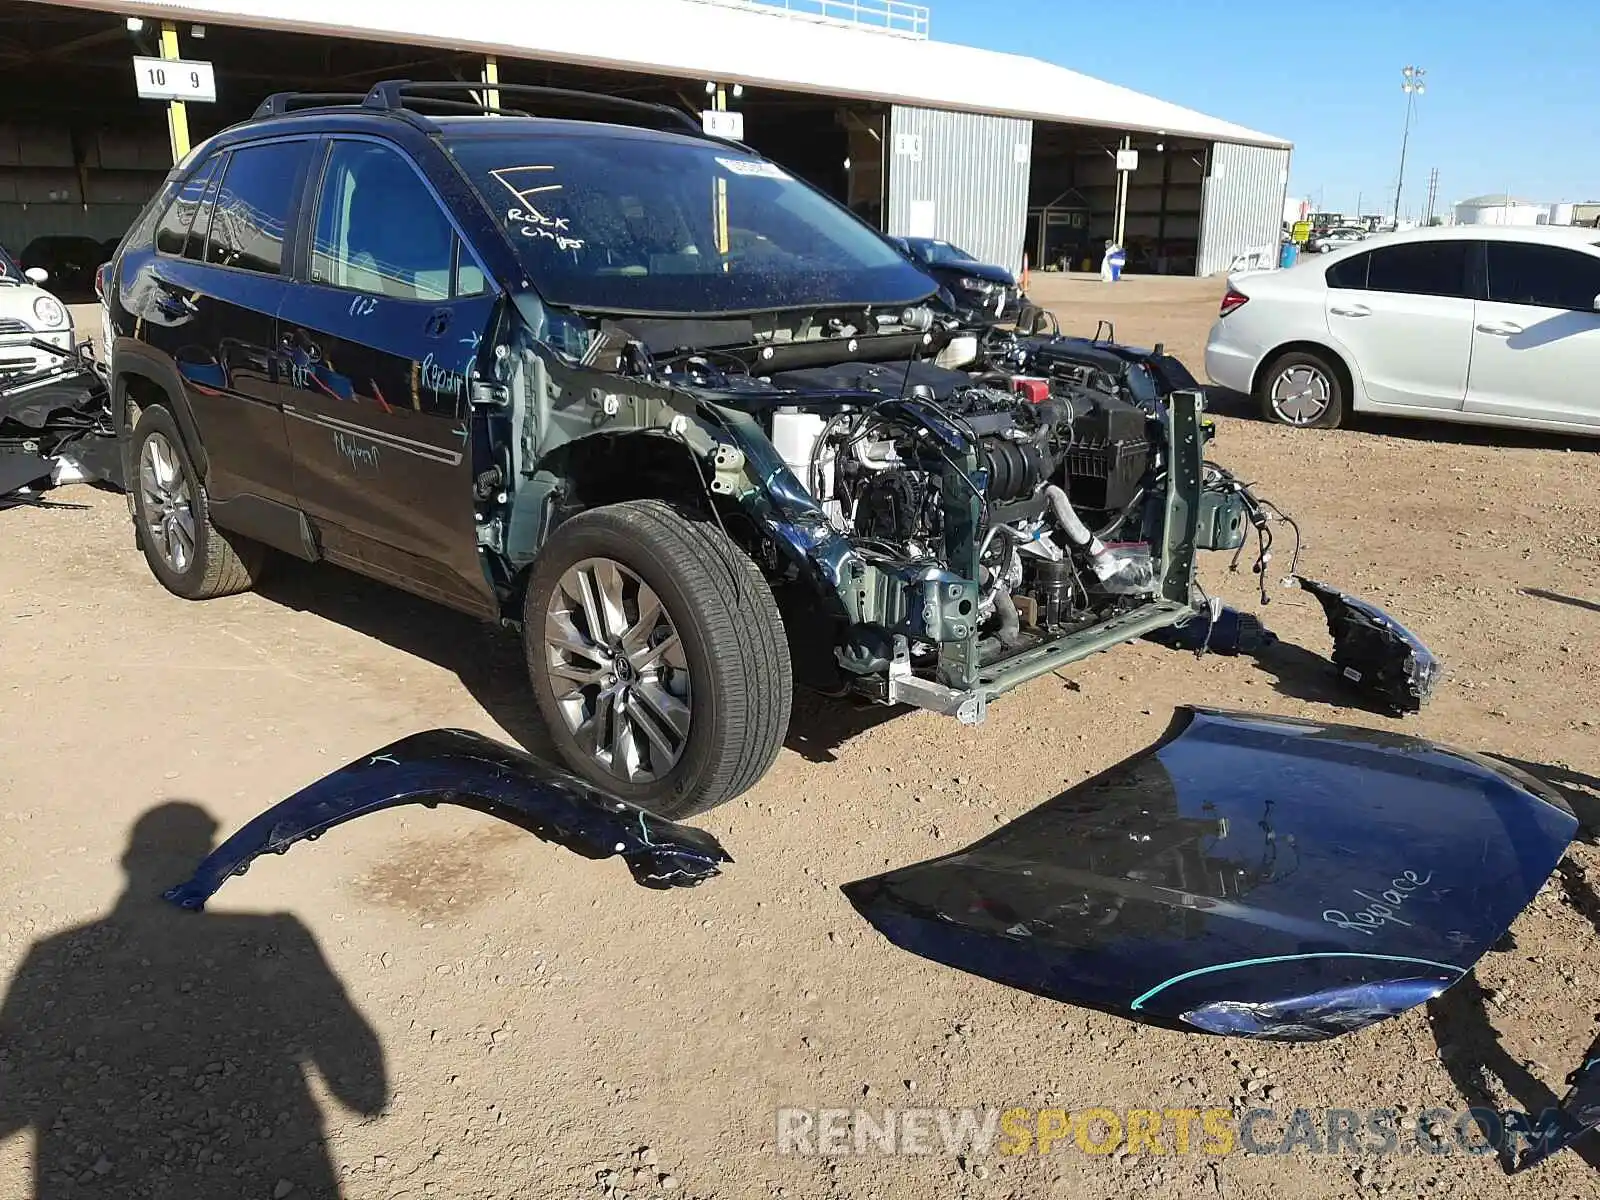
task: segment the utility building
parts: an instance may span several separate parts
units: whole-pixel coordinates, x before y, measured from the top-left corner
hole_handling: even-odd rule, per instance
[[[0,242],[21,255],[39,237],[104,241],[120,237],[178,152],[251,113],[267,93],[288,90],[360,94],[380,78],[449,79],[484,83],[528,83],[606,92],[724,114],[710,119],[891,234],[943,237],[985,260],[1037,269],[1096,269],[1108,239],[1127,246],[1130,270],[1206,275],[1279,240],[1291,149],[1288,142],[1042,61],[932,40],[930,10],[901,0],[595,0],[578,7],[564,0],[451,0],[394,0],[378,5],[348,0],[179,0],[105,7],[90,0],[0,0]],[[144,68],[136,81],[134,58],[170,61]]]

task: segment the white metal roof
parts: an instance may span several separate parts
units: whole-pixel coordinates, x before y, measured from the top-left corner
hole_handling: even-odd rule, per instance
[[[1456,203],[1455,208],[1486,208],[1520,206],[1535,206],[1536,202],[1515,197],[1505,194],[1486,194],[1460,201]]]
[[[113,9],[120,14],[256,27],[443,47],[456,50],[722,81],[837,96],[1278,147],[1291,143],[1030,57],[1005,54],[950,43],[889,36],[839,24],[797,20],[763,6],[732,8],[682,0],[398,0],[118,0]],[[107,10],[106,0],[44,0],[67,7]],[[185,42],[185,51],[200,58],[204,46]],[[1009,10],[1029,20],[1026,7]]]

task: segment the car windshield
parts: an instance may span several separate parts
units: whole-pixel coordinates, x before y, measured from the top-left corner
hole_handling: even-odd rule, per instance
[[[775,165],[729,146],[669,138],[598,133],[531,138],[514,136],[459,139],[449,146],[509,235],[538,292],[550,303],[583,310],[660,315],[747,313],[835,305],[902,305],[928,297],[937,287],[868,226]]]
[[[19,265],[4,247],[0,245],[0,281],[13,282],[21,282],[23,278],[22,271]]]
[[[923,261],[931,265],[955,265],[977,262],[970,254],[948,242],[933,240],[920,240],[913,243],[916,254]]]

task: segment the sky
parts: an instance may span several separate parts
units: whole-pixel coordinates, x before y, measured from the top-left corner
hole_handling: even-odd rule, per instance
[[[930,7],[932,37],[1036,57],[1294,142],[1289,195],[1309,198],[1321,210],[1381,214],[1392,211],[1406,109],[1400,74],[1407,64],[1425,67],[1427,89],[1418,102],[1406,158],[1403,212],[1422,213],[1431,169],[1439,168],[1438,210],[1468,197],[1501,191],[1540,202],[1600,200],[1600,9],[1594,1],[1414,0],[1406,4],[1359,0],[1300,6],[1256,0],[1125,0],[1105,6],[1050,0],[1028,5],[993,0],[921,0]]]

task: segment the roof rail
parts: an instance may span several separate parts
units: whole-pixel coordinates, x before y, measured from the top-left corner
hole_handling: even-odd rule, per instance
[[[281,115],[297,108],[349,105],[360,104],[365,97],[365,93],[302,92],[280,92],[269,95],[258,107],[253,114],[253,119]]]
[[[639,117],[648,116],[667,121],[682,131],[705,137],[701,124],[687,113],[671,106],[579,90],[521,84],[444,81],[385,80],[374,85],[361,102],[363,107],[385,111],[405,110],[408,101],[460,111],[488,114],[511,112],[520,115],[539,115],[525,108],[509,109],[492,107],[475,101],[455,100],[428,94],[439,92],[473,93],[491,91],[504,95],[581,103]]]

